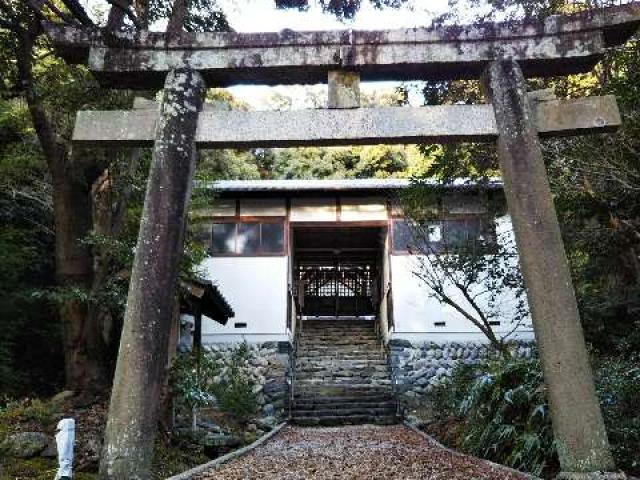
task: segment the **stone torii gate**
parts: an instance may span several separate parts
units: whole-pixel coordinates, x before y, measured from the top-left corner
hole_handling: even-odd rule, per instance
[[[290,32],[249,34],[228,33],[164,34],[146,32],[103,37],[101,33],[50,25],[47,31],[59,53],[70,62],[85,63],[101,83],[109,88],[165,89],[159,109],[109,112],[79,112],[73,141],[92,145],[153,146],[153,156],[133,270],[113,390],[101,470],[101,479],[148,478],[163,368],[166,360],[172,305],[197,148],[360,144],[469,141],[497,141],[499,158],[548,392],[563,479],[625,478],[615,470],[594,386],[570,275],[540,147],[539,137],[585,133],[616,128],[621,123],[615,99],[610,96],[561,101],[538,94],[527,94],[525,78],[565,75],[590,71],[608,48],[624,43],[640,26],[640,6],[632,4],[569,16],[553,16],[542,22],[490,24],[461,27],[375,31]],[[444,80],[481,78],[490,104],[405,108],[359,108],[359,80]],[[286,112],[214,112],[203,108],[205,88],[242,84],[310,84],[329,82],[329,109]]]

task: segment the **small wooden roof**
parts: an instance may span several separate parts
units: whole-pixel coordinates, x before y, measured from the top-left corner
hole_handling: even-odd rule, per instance
[[[233,318],[235,314],[233,310],[225,298],[216,286],[211,281],[203,279],[180,280],[181,302],[181,309],[186,312],[194,313],[198,312],[214,320],[223,325],[227,323],[229,318]]]

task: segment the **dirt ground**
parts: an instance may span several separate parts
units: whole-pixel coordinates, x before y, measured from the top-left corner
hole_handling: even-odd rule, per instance
[[[288,426],[271,439],[248,454],[231,461],[204,475],[199,476],[197,480],[284,479],[290,480],[337,479],[458,480],[478,480],[482,479],[503,480],[524,480],[527,476],[494,467],[476,458],[450,452],[439,447],[402,425],[388,426],[373,426],[365,425],[327,428],[305,428]]]

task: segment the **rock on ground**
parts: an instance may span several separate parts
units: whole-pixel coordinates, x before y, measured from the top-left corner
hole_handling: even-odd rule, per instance
[[[41,453],[47,446],[49,442],[49,438],[44,434],[40,432],[21,432],[11,435],[4,443],[4,448],[6,448],[11,456],[22,458],[31,458]]]
[[[445,450],[402,425],[388,426],[365,425],[327,428],[305,428],[288,426],[267,442],[251,452],[200,476],[197,480],[283,479],[290,480],[335,479],[459,480],[525,480],[526,476],[493,466],[479,459]]]

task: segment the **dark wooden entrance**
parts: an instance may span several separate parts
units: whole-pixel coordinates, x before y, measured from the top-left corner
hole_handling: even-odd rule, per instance
[[[295,294],[299,303],[300,315],[316,317],[354,317],[375,316],[377,312],[379,293],[378,265],[382,254],[382,243],[384,236],[384,229],[379,227],[347,227],[335,224],[321,227],[295,227],[293,235],[294,243],[294,269],[293,273]]]
[[[338,317],[371,316],[375,315],[375,293],[377,286],[376,264],[371,262],[344,262],[337,260],[331,264],[298,264],[297,273],[298,296],[301,300],[301,314],[308,316],[325,316]]]

